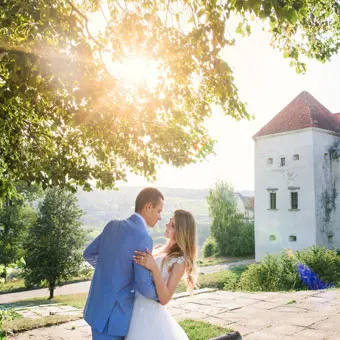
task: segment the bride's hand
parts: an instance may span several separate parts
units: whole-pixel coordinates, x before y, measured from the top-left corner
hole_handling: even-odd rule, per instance
[[[135,254],[134,258],[135,262],[140,265],[152,272],[153,271],[157,268],[157,264],[154,259],[152,255],[147,248],[146,251],[147,252],[135,251],[136,256]]]

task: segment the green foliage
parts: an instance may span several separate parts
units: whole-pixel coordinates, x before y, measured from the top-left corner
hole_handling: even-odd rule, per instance
[[[254,223],[247,220],[243,218],[243,223],[234,225],[230,233],[230,237],[229,248],[230,254],[236,256],[243,256],[254,255],[255,246]]]
[[[83,213],[77,206],[77,200],[75,196],[59,188],[52,188],[46,191],[46,196],[39,209],[39,215],[36,223],[30,228],[27,241],[25,245],[25,253],[26,267],[24,273],[25,281],[28,286],[37,284],[39,285],[44,281],[46,281],[50,290],[50,298],[52,298],[55,287],[62,282],[78,274],[82,262],[82,258],[80,249],[84,245],[85,237],[84,232],[81,228],[80,218]]]
[[[190,340],[206,340],[226,334],[232,331],[226,328],[215,325],[206,322],[195,320],[187,319],[180,322],[181,327],[182,327]]]
[[[9,321],[20,318],[24,318],[21,315],[11,309],[7,310],[0,310],[0,340],[6,340],[6,333],[7,333],[3,328],[3,321]]]
[[[301,262],[309,267],[316,273],[317,273],[321,280],[328,283],[333,283],[340,287],[340,257],[335,250],[330,250],[322,247],[316,246],[312,246],[314,247],[307,248],[301,251],[296,251],[296,258]]]
[[[325,248],[316,246],[296,252],[295,257],[288,256],[284,251],[279,255],[267,255],[264,260],[259,263],[253,264],[249,266],[247,271],[242,274],[238,287],[239,289],[249,291],[278,291],[297,290],[306,289],[299,276],[297,269],[297,265],[299,262],[304,264],[311,268],[324,282],[337,284],[340,287],[340,258],[335,251],[329,250]]]
[[[226,281],[223,288],[224,290],[233,291],[237,290],[238,282],[239,282],[239,278],[240,276],[235,273],[231,271],[228,271],[228,275],[226,277]]]
[[[4,317],[5,318],[4,314],[5,312],[0,310],[0,340],[6,340],[6,334],[4,330],[3,332],[3,328],[2,326]]]
[[[59,186],[74,190],[77,184],[89,191],[91,179],[95,179],[100,187],[114,187],[116,180],[125,179],[127,170],[154,179],[157,166],[165,162],[179,167],[203,159],[212,151],[214,142],[209,136],[203,121],[211,115],[211,104],[220,105],[225,113],[237,119],[250,118],[243,103],[239,98],[231,67],[220,55],[222,50],[234,44],[238,33],[251,34],[251,24],[260,23],[272,36],[272,45],[283,51],[285,57],[290,58],[299,72],[305,69],[300,56],[312,57],[324,62],[339,51],[339,2],[334,0],[278,1],[244,1],[234,0],[225,2],[193,1],[188,5],[166,1],[132,0],[124,7],[115,0],[99,1],[87,0],[83,1],[61,0],[52,5],[48,0],[32,1],[3,1],[0,7],[0,121],[0,197],[5,197],[15,190],[13,181],[37,182],[46,187]],[[137,82],[126,80],[112,66],[120,67],[127,57],[142,55],[160,72],[153,83],[146,80]],[[107,9],[101,21],[107,25],[96,34],[90,24],[90,12],[98,10],[105,2]],[[229,28],[236,17],[241,22],[235,33]]]
[[[214,188],[210,189],[209,195],[207,199],[209,207],[209,212],[212,220],[211,227],[211,234],[215,239],[217,244],[217,248],[220,255],[225,256],[230,255],[234,256],[253,255],[255,250],[254,233],[254,225],[245,219],[243,215],[237,212],[236,200],[232,186],[223,181],[218,181]]]
[[[206,257],[210,257],[215,255],[217,251],[217,245],[215,240],[213,237],[209,237],[205,242],[203,246],[203,256]]]
[[[296,264],[284,252],[280,255],[272,255],[268,254],[263,261],[249,266],[247,271],[242,274],[238,287],[239,289],[247,291],[271,291],[294,290],[303,289],[304,286],[298,274]]]
[[[7,278],[7,269],[17,263],[19,264],[20,260],[23,255],[23,243],[27,235],[27,231],[29,227],[36,220],[36,214],[30,203],[39,196],[39,188],[36,186],[29,186],[22,183],[17,183],[15,187],[18,195],[5,199],[0,206],[0,274],[6,282]]]

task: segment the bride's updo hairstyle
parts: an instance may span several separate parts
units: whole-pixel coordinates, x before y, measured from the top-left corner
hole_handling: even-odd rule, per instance
[[[162,249],[165,254],[163,262],[163,266],[174,258],[182,256],[184,257],[185,267],[185,272],[184,277],[185,283],[189,292],[192,293],[196,286],[197,278],[197,270],[196,266],[197,252],[197,246],[196,223],[193,216],[189,211],[181,210],[174,211],[176,243],[172,247],[168,248],[168,244]],[[171,266],[169,269],[171,270]]]

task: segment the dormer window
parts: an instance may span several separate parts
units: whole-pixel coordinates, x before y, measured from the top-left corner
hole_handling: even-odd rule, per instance
[[[299,160],[299,154],[295,154],[294,156],[293,154],[293,160],[295,161]]]
[[[281,157],[280,161],[280,165],[282,166],[285,166],[286,164],[285,157]]]
[[[273,158],[268,158],[267,161],[267,165],[272,165],[273,163]]]

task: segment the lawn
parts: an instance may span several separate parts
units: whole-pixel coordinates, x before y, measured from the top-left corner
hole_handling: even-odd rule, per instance
[[[201,321],[187,319],[180,322],[181,327],[182,327],[188,336],[190,340],[207,340],[212,338],[215,337],[221,336],[231,332],[231,330],[225,328]]]
[[[36,289],[47,288],[43,286],[39,287],[35,287],[27,288],[24,283],[24,279],[17,279],[15,280],[10,280],[6,282],[8,283],[0,283],[0,295],[3,294],[12,293],[14,292],[27,291]],[[63,284],[67,284],[81,282],[91,280],[92,276],[92,273],[91,273],[77,277],[72,278],[65,282],[63,282]]]
[[[253,257],[206,257],[208,258],[203,258],[196,261],[197,265],[201,267],[213,266],[215,265],[224,264],[241,261],[255,258]]]

